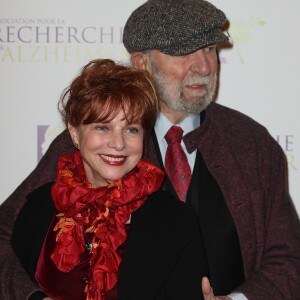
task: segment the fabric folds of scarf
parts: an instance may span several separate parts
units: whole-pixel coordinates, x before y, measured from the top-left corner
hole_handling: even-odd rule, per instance
[[[90,269],[87,279],[86,293],[88,299],[102,300],[107,291],[113,288],[117,281],[117,274],[121,260],[116,251],[119,246],[125,242],[126,238],[125,224],[132,213],[142,205],[148,195],[158,190],[161,186],[164,176],[163,171],[146,161],[140,161],[137,166],[124,177],[105,187],[94,188],[87,180],[79,151],[61,156],[59,161],[56,182],[52,188],[52,195],[54,203],[59,212],[57,216],[58,220],[54,229],[57,233],[56,238],[56,245],[51,255],[52,260],[60,271],[66,272],[70,271],[80,263],[80,256],[85,250],[85,233],[92,237],[90,255]]]

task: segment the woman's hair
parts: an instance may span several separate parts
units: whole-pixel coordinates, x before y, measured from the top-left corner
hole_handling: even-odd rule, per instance
[[[139,122],[148,136],[154,124],[159,110],[159,102],[152,78],[148,72],[117,64],[113,61],[109,59],[98,59],[90,62],[82,68],[80,75],[76,77],[68,88],[64,90],[60,99],[59,106],[59,110],[66,125],[69,123],[75,127],[84,124],[103,122],[108,122],[114,118],[121,110],[124,111],[126,121],[131,124]]]

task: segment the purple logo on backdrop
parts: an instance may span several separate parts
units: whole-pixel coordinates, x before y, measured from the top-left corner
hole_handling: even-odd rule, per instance
[[[297,167],[296,155],[295,157],[294,150],[294,140],[295,136],[291,134],[285,134],[279,135],[280,134],[273,136],[284,151],[286,155],[288,164],[290,169],[298,171],[296,170],[300,169]]]
[[[38,125],[37,128],[37,161],[39,162],[40,160],[47,150],[52,141],[54,140],[56,136],[62,132],[63,128],[59,127],[55,127],[47,125]]]
[[[39,162],[44,153],[43,148],[43,146],[45,142],[45,134],[46,132],[49,127],[49,125],[38,125],[37,128],[37,159]]]

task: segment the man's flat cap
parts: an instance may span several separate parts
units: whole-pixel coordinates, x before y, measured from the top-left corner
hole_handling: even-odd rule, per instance
[[[155,49],[169,55],[186,55],[206,46],[226,42],[228,41],[228,37],[222,32],[221,28],[226,22],[226,17],[224,13],[209,2],[202,0],[149,0],[134,11],[128,19],[124,29],[123,40],[124,45],[129,52],[142,51]]]

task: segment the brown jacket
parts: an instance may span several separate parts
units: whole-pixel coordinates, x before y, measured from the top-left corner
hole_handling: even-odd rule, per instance
[[[270,299],[274,300],[291,299],[300,299],[300,222],[288,192],[286,162],[283,151],[266,129],[245,115],[217,104],[210,104],[206,111],[205,119],[199,128],[188,134],[184,138],[188,151],[192,151],[197,148],[201,153],[209,170],[220,186],[237,228],[243,259],[246,282],[236,289],[246,295],[249,300]],[[56,138],[36,168],[29,176],[1,206],[0,211],[0,238],[1,242],[0,255],[0,299],[26,299],[36,288],[32,283],[12,252],[10,244],[10,238],[14,221],[25,200],[27,194],[41,185],[54,179],[58,158],[62,153],[75,150],[66,131]],[[154,145],[151,141],[145,148],[145,157],[157,163],[158,159],[155,153]]]

